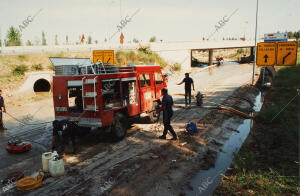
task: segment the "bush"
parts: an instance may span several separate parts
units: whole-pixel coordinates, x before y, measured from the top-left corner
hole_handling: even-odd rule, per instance
[[[156,42],[156,37],[154,36],[150,38],[149,42]]]
[[[56,70],[55,69],[53,64],[50,64],[50,66],[49,64],[47,68],[52,71]]]
[[[24,75],[24,74],[28,69],[26,65],[19,65],[15,67],[12,72],[14,76],[15,75]]]
[[[66,56],[64,52],[62,50],[60,53],[55,56],[60,57],[65,57]]]
[[[240,48],[238,50],[237,48],[237,53],[240,54],[244,53],[244,49]]]
[[[152,51],[151,50],[149,46],[140,46],[140,47],[137,52],[133,51],[122,51],[120,50],[115,53],[115,60],[116,60],[115,64],[119,65],[123,65],[124,62],[137,64],[141,63],[144,64],[153,63],[156,58],[156,63],[160,65],[163,69],[167,64],[166,61],[158,54]]]
[[[174,71],[180,71],[181,69],[181,65],[179,63],[175,63],[172,67]]]
[[[126,59],[126,52],[118,50],[115,54],[115,60],[116,60],[115,64],[122,65]]]
[[[22,61],[26,59],[26,56],[24,55],[18,55],[18,58]]]
[[[43,66],[40,64],[36,64],[32,66],[31,69],[37,71],[39,71],[43,70]]]
[[[138,52],[141,52],[147,54],[152,54],[152,52],[150,48],[150,46],[141,46],[138,48]]]

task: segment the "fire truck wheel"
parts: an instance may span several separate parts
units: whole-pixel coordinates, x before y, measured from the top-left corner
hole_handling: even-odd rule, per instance
[[[154,102],[153,103],[152,111],[149,113],[148,120],[149,123],[153,123],[157,122],[158,118],[159,118],[159,114],[156,113],[156,110],[158,106],[158,104],[156,101]]]
[[[128,125],[127,126],[128,120],[124,114],[120,113],[116,113],[114,117],[113,124],[112,123],[112,128],[111,130],[113,135],[116,140],[120,140],[124,138],[126,134]]]

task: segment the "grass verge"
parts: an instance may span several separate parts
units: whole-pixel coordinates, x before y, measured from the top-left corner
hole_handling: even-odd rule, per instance
[[[167,63],[158,53],[151,51],[150,47],[148,46],[140,46],[138,50],[136,51],[126,51],[120,50],[116,51],[115,58],[116,61],[115,61],[117,65],[123,65],[124,63],[143,64],[147,64],[156,62],[159,65],[163,68],[167,65]]]
[[[300,89],[300,60],[298,57],[298,65],[293,67],[280,67],[278,71],[278,76],[275,81],[274,85],[275,89],[265,101],[262,110],[255,119],[255,124],[246,141],[239,152],[235,157],[232,163],[232,170],[227,171],[220,184],[215,191],[213,195],[295,195],[300,194],[299,183],[299,146],[300,112],[300,94],[275,118],[274,117],[288,104],[291,99],[297,95],[297,88]]]

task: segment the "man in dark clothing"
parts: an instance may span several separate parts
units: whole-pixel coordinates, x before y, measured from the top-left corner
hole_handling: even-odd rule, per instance
[[[162,111],[163,111],[163,118],[164,130],[163,135],[158,138],[162,139],[166,139],[167,132],[170,131],[173,136],[172,140],[176,140],[177,138],[177,136],[173,128],[170,124],[171,118],[173,115],[173,111],[172,107],[173,105],[173,101],[172,96],[168,95],[168,90],[165,88],[164,87],[161,91],[163,96],[162,103],[162,107],[156,112],[158,113]]]
[[[194,86],[193,79],[189,77],[189,73],[185,73],[185,77],[182,82],[181,82],[176,85],[180,85],[184,83],[185,83],[185,104],[187,107],[187,98],[189,98],[189,105],[191,105],[191,87],[192,85],[194,91]]]
[[[0,88],[0,130],[6,130],[6,129],[3,124],[3,113],[1,112],[6,112],[5,104],[4,102],[4,98],[2,96],[2,91]]]
[[[78,127],[75,123],[68,120],[64,120],[58,121],[59,120],[54,120],[53,123],[53,133],[51,147],[52,151],[56,150],[59,154],[62,154],[64,150],[64,146],[67,142],[68,144],[68,140],[71,139],[73,147],[73,152],[75,155],[76,151],[76,146],[75,139],[76,131],[78,128]]]

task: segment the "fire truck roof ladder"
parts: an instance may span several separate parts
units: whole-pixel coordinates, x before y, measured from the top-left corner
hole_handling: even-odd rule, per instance
[[[123,67],[115,65],[106,65],[103,63],[99,63],[97,67],[98,68],[97,71],[98,74],[112,74],[129,73],[135,73],[135,67],[128,67],[130,66]]]
[[[96,89],[97,77],[99,76],[94,77],[96,78],[90,79],[84,79],[87,77],[82,78],[82,88],[83,106],[85,111],[92,111],[96,112],[99,111],[97,104],[97,98],[96,100],[97,94]],[[85,89],[84,86],[87,85],[93,85],[94,89],[94,91],[92,92],[85,92],[84,89]],[[85,99],[88,99],[93,98],[94,102],[94,104],[92,105],[86,105],[86,108],[84,102]]]

